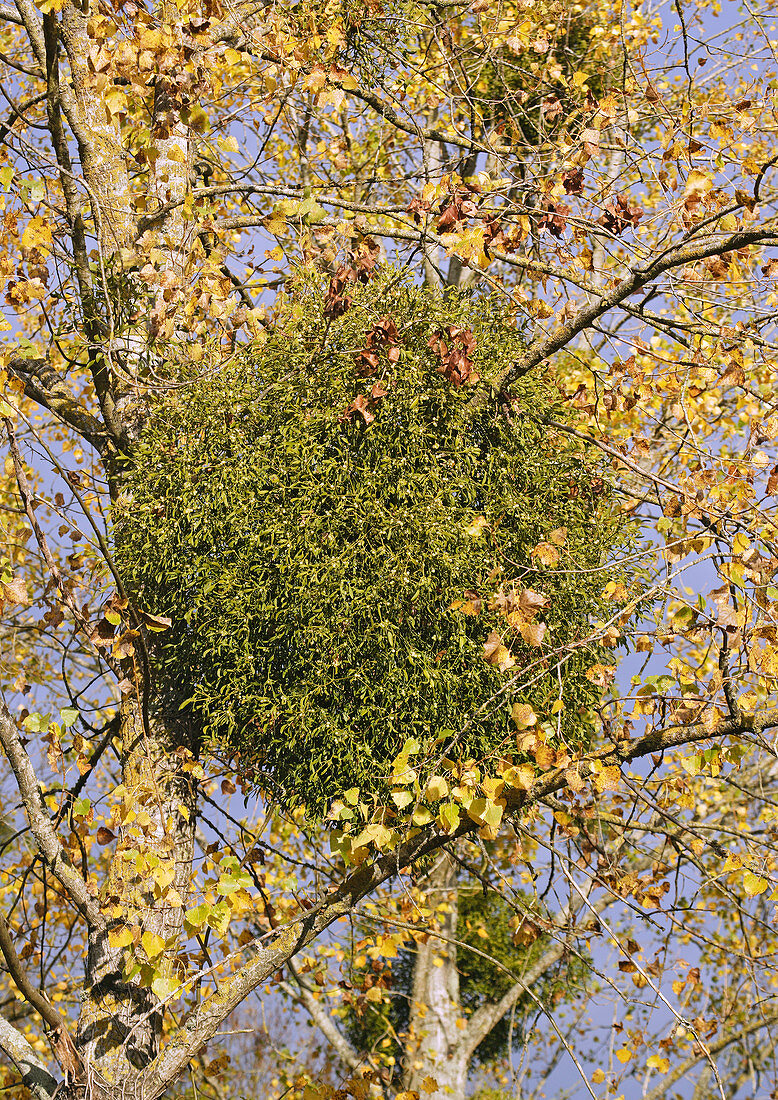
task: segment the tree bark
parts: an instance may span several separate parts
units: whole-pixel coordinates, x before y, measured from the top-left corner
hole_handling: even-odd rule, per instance
[[[464,1100],[469,1059],[463,1056],[460,1042],[462,1025],[456,943],[458,908],[458,893],[454,861],[446,851],[437,857],[426,880],[428,904],[437,911],[439,930],[443,938],[427,936],[417,944],[406,1058],[404,1088],[423,1094],[431,1087],[430,1078],[437,1083],[437,1094],[455,1100]]]
[[[158,973],[161,980],[175,981],[174,961],[190,884],[196,814],[196,787],[186,768],[189,753],[176,747],[164,726],[156,720],[144,721],[143,708],[134,692],[123,701],[121,731],[123,805],[118,843],[100,901],[107,923],[90,931],[84,993],[76,1040],[92,1076],[93,1094],[109,1094],[127,1086],[158,1055],[164,1007],[156,990],[140,983],[140,974],[127,978],[128,952],[140,946],[152,966],[160,959],[152,954],[160,939],[165,945]],[[133,933],[133,944],[127,944],[115,934],[129,926]]]

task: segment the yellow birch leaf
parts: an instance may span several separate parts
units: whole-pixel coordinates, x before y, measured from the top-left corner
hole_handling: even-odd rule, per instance
[[[615,790],[619,787],[621,780],[621,771],[616,765],[603,768],[595,777],[594,780],[598,791]]]
[[[25,228],[22,235],[21,242],[22,246],[29,249],[36,248],[48,249],[52,241],[52,231],[49,223],[41,217],[36,216],[30,219]]]
[[[753,897],[762,893],[767,889],[769,884],[767,879],[752,872],[746,869],[743,879],[743,885],[745,893],[749,897]]]
[[[684,192],[684,198],[689,199],[701,199],[713,189],[713,181],[710,175],[706,172],[695,169],[688,174]]]
[[[536,715],[530,705],[521,703],[515,703],[512,708],[511,715],[513,721],[519,730],[527,729],[536,725],[538,720]]]
[[[559,560],[559,552],[557,548],[553,543],[547,542],[540,542],[531,552],[531,556],[535,557],[543,565],[549,567],[555,566]]]

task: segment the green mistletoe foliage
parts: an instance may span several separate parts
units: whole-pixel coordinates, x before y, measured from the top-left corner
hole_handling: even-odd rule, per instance
[[[592,737],[591,709],[602,692],[585,674],[602,654],[591,636],[610,562],[626,537],[596,457],[576,440],[547,424],[567,417],[555,389],[537,377],[522,377],[507,394],[493,384],[523,347],[516,320],[501,301],[462,294],[434,295],[391,269],[373,271],[368,260],[333,277],[300,276],[283,301],[264,339],[244,348],[219,369],[177,379],[159,399],[139,446],[128,461],[128,496],[116,507],[116,559],[141,609],[173,620],[152,654],[162,706],[196,724],[209,744],[236,756],[244,769],[284,802],[320,816],[343,790],[382,791],[391,763],[408,739],[417,738],[433,759],[482,759],[511,751],[511,706],[519,701],[541,718],[553,714],[552,738],[575,747]]]

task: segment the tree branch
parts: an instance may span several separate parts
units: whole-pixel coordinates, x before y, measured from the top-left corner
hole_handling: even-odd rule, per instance
[[[315,996],[310,988],[300,976],[293,964],[290,961],[287,965],[294,977],[298,989],[294,989],[287,983],[283,984],[289,995],[301,1003],[346,1068],[353,1071],[358,1070],[364,1063],[364,1058],[356,1051],[337,1027],[331,1015]]]
[[[581,309],[554,333],[541,335],[532,342],[522,357],[505,370],[502,379],[502,385],[509,385],[511,381],[525,374],[552,354],[566,346],[579,334],[611,309],[619,305],[631,295],[641,290],[658,277],[673,269],[703,259],[757,244],[778,242],[778,231],[761,226],[724,236],[712,235],[697,241],[688,241],[668,249],[665,254],[643,265],[638,265],[612,289]]]
[[[83,1065],[74,1045],[65,1020],[41,991],[32,986],[23,965],[16,952],[5,917],[0,910],[0,949],[13,982],[29,1004],[37,1011],[49,1028],[52,1048],[68,1082],[83,1078]]]
[[[256,987],[266,981],[337,920],[353,911],[357,904],[404,868],[433,853],[452,841],[477,831],[479,825],[466,818],[450,836],[437,829],[420,832],[392,851],[357,869],[300,918],[274,934],[268,946],[257,940],[245,946],[246,962],[239,970],[193,1012],[168,1045],[146,1069],[142,1084],[145,1100],[155,1100],[186,1068],[191,1060],[213,1037],[223,1021]],[[699,741],[763,730],[778,725],[778,709],[759,715],[742,715],[740,724],[729,720],[721,722],[714,734],[701,723],[653,731],[643,737],[592,752],[576,764],[578,774],[585,780],[597,768],[623,764],[645,756]],[[566,769],[556,768],[539,778],[529,790],[507,790],[503,792],[508,812],[517,812],[567,787]]]
[[[55,1030],[64,1024],[63,1018],[41,991],[33,987],[16,952],[4,914],[0,910],[0,949],[11,977],[18,990],[39,1014],[50,1029]]]
[[[531,989],[563,956],[568,949],[568,944],[564,934],[570,916],[579,911],[585,899],[577,899],[577,903],[562,913],[555,923],[554,931],[559,937],[540,957],[499,1001],[487,1003],[478,1008],[468,1020],[466,1029],[457,1046],[457,1053],[463,1051],[468,1062],[481,1042],[505,1016],[524,993]],[[591,908],[599,914],[618,899],[612,894],[596,902]],[[593,915],[575,930],[580,933],[592,928],[596,919]]]
[[[17,12],[5,4],[0,5],[0,19],[14,23],[20,26],[24,25],[23,20]]]
[[[24,382],[26,396],[50,411],[62,422],[76,431],[101,454],[105,451],[108,441],[108,434],[103,424],[79,405],[66,385],[44,358],[26,358],[20,355],[12,355],[5,366]]]
[[[0,1048],[14,1064],[20,1073],[22,1082],[32,1093],[36,1100],[52,1100],[59,1088],[59,1084],[22,1034],[2,1017],[0,1017]]]
[[[88,891],[86,882],[70,862],[60,843],[44,804],[38,780],[15,723],[4,701],[0,701],[0,742],[12,769],[32,833],[40,853],[48,869],[58,880],[83,917],[94,927],[103,927],[105,922],[97,904]]]
[[[736,1030],[724,1033],[716,1040],[707,1044],[707,1049],[692,1055],[669,1072],[658,1085],[648,1092],[643,1092],[643,1100],[659,1100],[666,1095],[669,1089],[692,1068],[704,1059],[710,1060],[713,1055],[719,1053],[728,1046],[754,1032],[778,1022],[778,1012],[773,1012],[761,1018],[745,1024]]]

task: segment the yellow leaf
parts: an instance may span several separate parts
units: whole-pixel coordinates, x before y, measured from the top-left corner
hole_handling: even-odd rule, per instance
[[[159,956],[165,948],[165,940],[154,932],[148,930],[143,932],[141,939],[141,944],[147,956],[150,960]]]
[[[547,626],[545,623],[522,623],[519,628],[523,640],[529,645],[536,647],[541,645]]]
[[[584,783],[580,775],[577,770],[570,768],[565,771],[565,779],[572,790],[579,792],[583,789]]]
[[[143,50],[153,51],[163,45],[163,37],[159,30],[149,28],[142,31],[138,40],[138,46]]]
[[[536,557],[541,564],[548,567],[555,566],[559,560],[559,552],[557,548],[553,543],[547,542],[540,542],[531,552],[531,556]]]
[[[647,1062],[647,1066],[650,1068],[656,1069],[661,1073],[667,1073],[669,1069],[669,1059],[657,1054],[655,1054],[648,1057]]]
[[[594,1084],[602,1083],[605,1079],[606,1075],[604,1071],[600,1068],[597,1068],[592,1074],[591,1079]]]
[[[130,926],[125,925],[119,928],[109,931],[109,943],[112,950],[119,950],[132,944],[133,940],[133,931]]]
[[[767,889],[769,884],[767,879],[761,876],[754,874],[752,871],[746,870],[743,879],[743,885],[745,893],[749,897],[753,897],[762,893]]]
[[[512,708],[511,715],[513,721],[518,729],[527,729],[537,724],[538,719],[531,706],[527,704],[515,703]]]
[[[37,216],[30,219],[25,228],[21,239],[22,247],[30,249],[37,248],[48,249],[52,241],[52,232],[49,223],[40,217]]]
[[[535,768],[529,763],[518,766],[512,766],[506,769],[503,774],[503,778],[506,785],[520,790],[529,790],[533,785],[535,778]]]
[[[478,267],[483,268],[489,265],[489,259],[484,251],[485,239],[485,231],[483,227],[471,227],[458,234],[450,233],[442,234],[441,239],[448,250],[448,255],[456,254],[467,261],[471,261]]]
[[[302,85],[303,90],[315,93],[320,91],[325,85],[327,81],[326,75],[324,69],[319,65],[315,65],[310,72],[304,79]]]
[[[472,800],[467,808],[467,813],[471,820],[479,824],[486,825],[497,828],[500,824],[505,803],[492,801],[483,797],[479,797]]]
[[[151,985],[152,990],[157,998],[162,1001],[166,1001],[172,998],[176,992],[180,990],[181,984],[177,979],[159,976],[153,979]]]
[[[439,810],[437,821],[444,832],[450,835],[455,831],[459,824],[460,818],[460,809],[455,803],[449,802],[443,804]]]
[[[621,772],[617,766],[604,767],[594,778],[595,784],[599,792],[607,790],[616,790],[619,786],[621,779]]]
[[[4,599],[7,603],[28,606],[30,601],[25,580],[18,576],[7,582],[0,584],[0,590]]]
[[[700,170],[694,169],[688,173],[684,194],[684,198],[696,200],[701,199],[711,191],[713,187],[713,180],[709,174]]]
[[[427,807],[419,806],[414,811],[412,817],[412,824],[418,827],[422,827],[431,823],[434,819],[434,815]]]
[[[449,792],[449,785],[446,779],[441,776],[432,776],[427,782],[424,793],[424,797],[429,801],[436,802],[441,800],[447,796]]]
[[[623,1047],[616,1051],[616,1057],[622,1064],[626,1064],[632,1057],[632,1053],[628,1048]]]
[[[499,633],[492,631],[484,644],[483,651],[484,659],[489,663],[497,667],[502,672],[507,670],[514,666],[516,662],[508,649],[503,643]]]
[[[480,537],[484,529],[488,527],[488,522],[483,516],[479,516],[467,527],[467,534],[473,537]]]
[[[556,529],[549,534],[549,541],[558,547],[565,546],[567,539],[567,527],[561,527]]]

